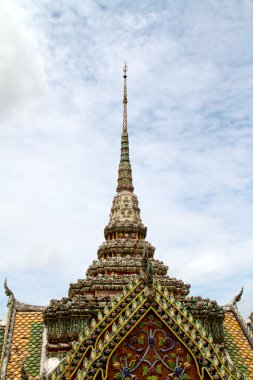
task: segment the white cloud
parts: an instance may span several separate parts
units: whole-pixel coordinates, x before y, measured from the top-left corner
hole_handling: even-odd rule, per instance
[[[31,118],[31,111],[38,112],[42,101],[47,96],[48,88],[42,60],[39,53],[38,44],[34,37],[32,29],[29,29],[22,21],[26,18],[26,14],[23,9],[18,7],[13,4],[5,2],[1,5],[0,20],[0,32],[1,36],[0,53],[0,115],[2,122],[6,119],[14,119],[19,121],[24,117]]]

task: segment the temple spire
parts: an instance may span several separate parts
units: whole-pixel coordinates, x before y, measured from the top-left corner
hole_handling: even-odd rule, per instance
[[[127,74],[126,76],[128,68],[126,64],[126,62],[123,68],[124,73],[123,77],[124,79],[124,88],[123,105],[124,106],[123,113],[123,131],[127,131],[127,82],[126,84]]]
[[[129,154],[129,148],[127,124],[127,85],[126,81],[127,77],[127,67],[125,63],[123,70],[124,85],[123,100],[123,124],[121,140],[121,153],[118,174],[118,180],[117,193],[114,197],[110,215],[109,223],[107,225],[104,230],[104,234],[106,241],[110,242],[111,240],[126,239],[132,239],[135,245],[136,240],[144,240],[146,236],[147,228],[143,225],[140,214],[140,210],[138,204],[138,200],[136,196],[133,192],[134,191],[131,166]],[[103,249],[98,253],[99,257],[103,257],[106,258],[107,253]],[[122,251],[123,256],[131,251],[124,248]],[[142,250],[139,254],[142,255]]]
[[[134,189],[132,181],[132,173],[130,160],[129,153],[129,146],[127,126],[127,81],[126,83],[128,66],[125,64],[123,68],[124,73],[123,77],[124,79],[124,84],[123,107],[123,127],[121,139],[121,155],[118,173],[118,181],[117,192],[120,192],[126,190],[133,192]]]

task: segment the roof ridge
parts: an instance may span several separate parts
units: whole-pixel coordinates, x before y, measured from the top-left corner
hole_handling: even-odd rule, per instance
[[[33,305],[20,302],[21,301],[16,301],[16,305],[17,311],[44,311],[46,308],[46,306]]]

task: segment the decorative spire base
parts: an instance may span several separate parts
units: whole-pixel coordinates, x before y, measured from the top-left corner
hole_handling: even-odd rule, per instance
[[[123,190],[116,194],[114,198],[111,210],[109,223],[105,228],[104,233],[106,240],[129,238],[140,240],[145,239],[147,231],[147,227],[143,225],[140,215],[140,210],[138,206],[138,200],[135,194],[128,190]]]

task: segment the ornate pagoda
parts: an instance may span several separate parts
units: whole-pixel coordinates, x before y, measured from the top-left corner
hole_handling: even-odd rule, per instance
[[[129,152],[129,142],[127,124],[127,68],[125,64],[124,69],[123,121],[121,140],[121,152],[118,173],[117,189],[113,201],[108,225],[104,229],[105,240],[99,248],[97,253],[98,259],[91,264],[87,271],[87,278],[70,285],[68,297],[58,301],[53,299],[45,311],[45,322],[48,328],[48,350],[52,353],[59,350],[59,346],[65,351],[67,344],[77,338],[80,330],[84,328],[91,318],[101,311],[110,300],[110,297],[122,291],[123,287],[131,282],[133,278],[141,275],[147,262],[151,263],[155,278],[162,284],[178,299],[183,300],[189,293],[190,285],[186,285],[182,281],[171,278],[167,275],[168,267],[161,262],[154,259],[155,248],[145,240],[147,229],[142,222],[137,197],[134,193],[132,174]],[[218,307],[216,303],[208,301],[202,306],[201,302],[196,308],[196,299],[192,298],[187,301],[192,313],[198,318],[205,319],[217,341],[223,340],[223,322],[224,314],[223,309]]]
[[[241,294],[225,307],[218,306],[217,302],[188,295],[191,286],[167,275],[168,267],[154,257],[155,248],[146,239],[147,229],[142,222],[138,201],[134,191],[129,151],[129,143],[127,123],[127,65],[124,69],[123,116],[123,125],[121,139],[121,150],[116,194],[113,200],[109,221],[104,230],[105,240],[98,249],[97,257],[88,268],[86,277],[70,285],[68,295],[60,300],[53,299],[47,307],[32,306],[20,303],[5,283],[5,290],[9,297],[7,322],[0,330],[0,341],[2,350],[1,365],[1,380],[7,379],[94,380],[116,379],[129,380],[140,380],[239,379],[253,379],[253,350],[252,319],[244,322],[236,306]]]

